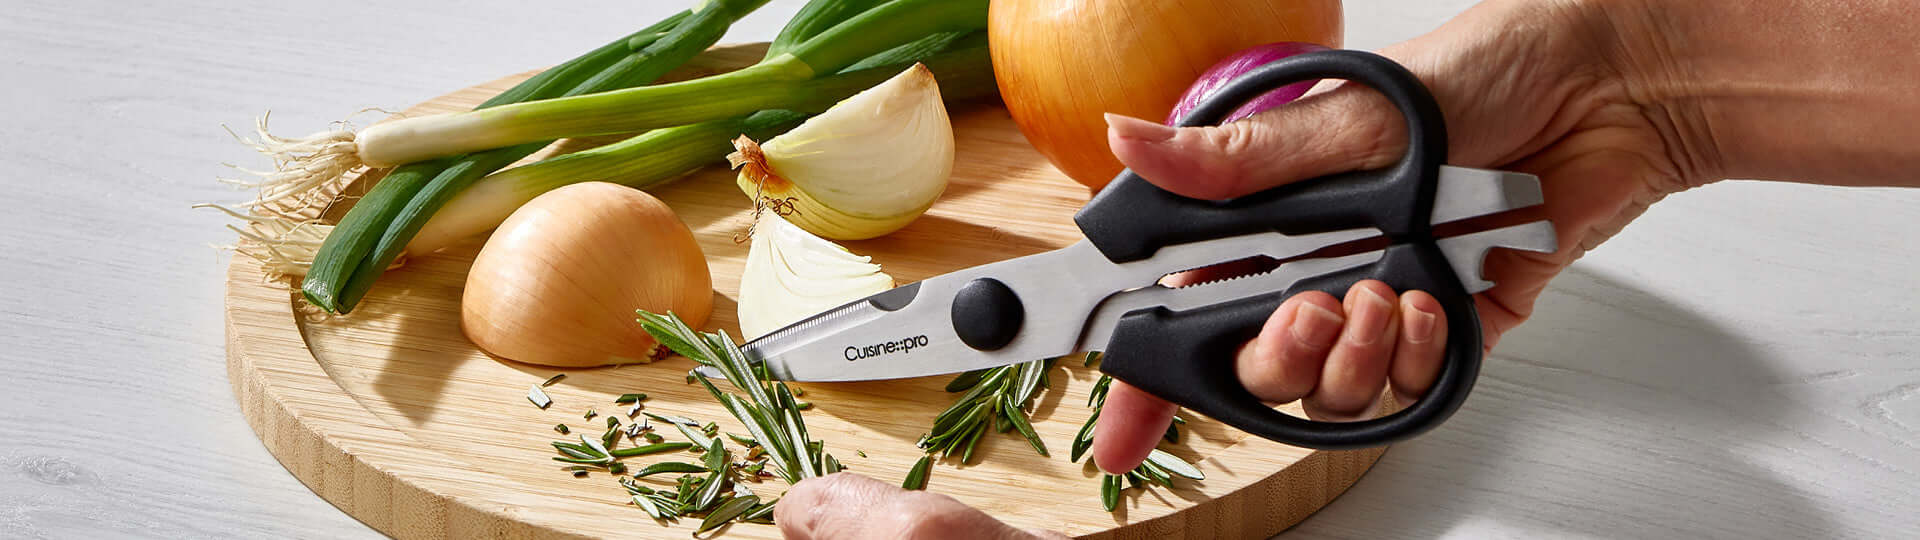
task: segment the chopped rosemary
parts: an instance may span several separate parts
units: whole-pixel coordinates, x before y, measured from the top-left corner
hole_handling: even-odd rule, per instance
[[[590,420],[597,416],[597,412],[590,408],[585,411],[583,415],[583,419]]]
[[[731,433],[727,433],[726,436],[742,446],[752,448],[761,446],[757,440],[748,437],[744,437]]]
[[[752,495],[746,495],[728,500],[711,511],[702,521],[699,527],[694,534],[700,534],[720,527],[745,514],[759,504],[759,497]]]
[[[647,399],[647,394],[641,393],[628,393],[620,396],[615,399],[615,403],[620,404],[628,404],[635,403]]]
[[[541,386],[531,386],[526,398],[540,409],[547,409],[552,403],[551,398],[541,390]]]
[[[618,417],[614,416],[608,416],[606,419],[606,427],[611,428],[615,428],[619,426],[619,422]]]
[[[639,311],[638,316],[644,330],[676,353],[703,364],[714,366],[726,376],[727,382],[744,395],[722,391],[704,376],[692,372],[692,378],[706,388],[748,431],[765,450],[776,474],[789,483],[839,471],[839,463],[823,450],[824,445],[809,438],[791,388],[783,382],[769,382],[764,366],[752,364],[728,335],[697,332],[673,315],[662,315]],[[693,430],[682,430],[694,441]]]
[[[711,470],[703,465],[683,462],[660,462],[645,466],[633,474],[636,479],[657,474],[670,473],[707,473]]]
[[[775,507],[776,500],[763,503],[757,505],[739,518],[742,522],[759,523],[772,524],[772,513]]]
[[[1102,477],[1101,498],[1103,506],[1109,513],[1117,508],[1121,486],[1121,477],[1116,475],[1106,474]]]
[[[609,426],[603,433],[600,440],[604,447],[611,448],[616,445],[618,436],[620,432],[617,426]]]
[[[570,433],[570,428],[566,424],[562,423],[555,425],[554,430],[559,433],[564,435]]]
[[[694,445],[690,443],[682,442],[661,442],[637,447],[615,450],[610,453],[613,457],[629,457],[689,449]]]
[[[566,373],[560,373],[552,376],[539,385],[542,387],[548,387],[567,377]]]
[[[664,437],[652,431],[648,431],[642,434],[643,438],[650,443],[657,444],[664,441]]]
[[[1044,443],[1033,430],[1026,410],[1040,389],[1048,386],[1047,373],[1055,363],[1054,358],[972,371],[958,376],[945,387],[950,392],[965,392],[947,409],[936,417],[931,430],[921,438],[918,446],[930,454],[937,453],[948,456],[959,453],[962,463],[970,463],[973,451],[985,431],[992,429],[1002,432],[1017,429],[1035,451],[1044,457],[1049,455]]]
[[[908,490],[924,490],[927,484],[931,463],[932,455],[923,455],[912,467],[903,482],[902,487]]]
[[[856,454],[863,458],[867,458],[868,457],[866,453],[862,450],[856,450]]]

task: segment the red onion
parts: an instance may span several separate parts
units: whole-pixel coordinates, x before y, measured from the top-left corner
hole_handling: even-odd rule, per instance
[[[1323,45],[1299,42],[1276,42],[1239,51],[1218,62],[1205,71],[1183,94],[1165,120],[1168,125],[1173,124],[1231,80],[1269,62],[1307,52],[1327,50]],[[1305,81],[1285,86],[1255,98],[1229,114],[1223,122],[1232,122],[1287,103],[1305,94],[1318,81]]]

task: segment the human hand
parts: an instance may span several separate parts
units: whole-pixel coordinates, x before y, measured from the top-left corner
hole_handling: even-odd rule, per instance
[[[775,508],[775,521],[786,539],[804,540],[867,539],[873,538],[930,539],[944,538],[994,540],[1063,539],[1067,537],[1050,531],[1031,531],[1018,529],[945,495],[923,491],[911,491],[852,473],[843,472],[799,482],[790,489]]]
[[[1643,40],[1596,3],[1493,1],[1475,7],[1434,32],[1379,52],[1410,68],[1431,89],[1447,120],[1451,164],[1528,172],[1540,176],[1546,204],[1533,212],[1554,222],[1561,250],[1550,254],[1495,249],[1485,261],[1486,277],[1498,285],[1474,297],[1483,327],[1484,344],[1491,349],[1502,334],[1525,320],[1548,280],[1665,195],[1717,177],[1700,166],[1714,157],[1698,155],[1683,112],[1641,99],[1639,69],[1619,62]],[[1376,280],[1354,285],[1341,300],[1322,292],[1301,293],[1285,301],[1235,358],[1240,381],[1253,394],[1274,404],[1303,400],[1303,408],[1314,420],[1349,421],[1376,415],[1384,389],[1390,386],[1399,404],[1410,404],[1428,389],[1440,369],[1447,333],[1444,314],[1434,297],[1419,291],[1396,291]],[[1241,121],[1217,127],[1177,128],[1110,114],[1110,149],[1135,173],[1170,192],[1215,201],[1330,173],[1383,167],[1399,160],[1406,143],[1399,112],[1378,93],[1349,83]],[[1134,469],[1162,436],[1176,406],[1117,381],[1108,395],[1092,448],[1095,462],[1112,474]],[[1202,273],[1171,278],[1172,286],[1214,278]]]

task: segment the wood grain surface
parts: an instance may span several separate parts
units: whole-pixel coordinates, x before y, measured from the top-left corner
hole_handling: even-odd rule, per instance
[[[668,534],[630,504],[625,491],[606,474],[575,478],[552,460],[555,423],[566,423],[593,437],[604,419],[582,420],[586,410],[616,415],[615,395],[644,391],[647,411],[719,422],[724,431],[746,433],[704,389],[683,380],[692,363],[682,358],[641,365],[565,370],[500,360],[478,350],[460,330],[460,291],[482,238],[475,238],[392,269],[350,316],[319,317],[282,282],[265,280],[256,262],[236,257],[229,274],[229,373],[248,419],[277,458],[316,492],[380,531],[405,539],[523,532],[611,537],[642,532]],[[1201,417],[1191,417],[1184,443],[1167,449],[1197,464],[1209,478],[1170,490],[1128,490],[1119,511],[1100,508],[1097,469],[1062,457],[1091,410],[1083,405],[1097,374],[1070,361],[1049,373],[1054,385],[1037,398],[1033,426],[1055,455],[1039,456],[1016,433],[985,437],[973,464],[943,459],[931,473],[929,490],[950,495],[1016,525],[1100,538],[1264,538],[1301,520],[1343,491],[1381,454],[1381,449],[1322,453],[1270,443]],[[1061,247],[1081,238],[1070,218],[1088,195],[1029,146],[1003,108],[991,102],[954,107],[956,159],[949,187],[928,213],[901,231],[873,240],[843,243],[905,283],[979,264]],[[897,482],[922,454],[913,444],[955,396],[942,390],[950,375],[893,381],[801,385],[815,406],[807,415],[809,431],[856,472]],[[716,308],[707,327],[739,336],[733,307],[748,245],[734,240],[750,226],[751,202],[717,165],[650,192],[673,208],[694,233],[713,275]],[[401,117],[465,110],[532,74],[526,73],[452,93],[397,113]],[[681,71],[698,74],[748,65],[764,55],[764,45],[716,47]],[[559,372],[569,376],[546,391],[556,403],[544,410],[527,403],[527,389]],[[330,212],[339,213],[380,174],[357,178]],[[741,524],[727,536],[775,537],[776,528]],[[691,458],[677,453],[626,460],[629,467]],[[778,481],[751,486],[767,497],[785,490]],[[532,159],[585,146],[565,140]],[[690,533],[698,521],[684,519],[673,534]],[[673,441],[683,437],[659,425]]]
[[[318,497],[272,458],[243,419],[227,382],[223,317],[228,264],[215,245],[232,242],[222,216],[186,210],[192,203],[243,198],[210,178],[231,174],[220,163],[264,166],[219,129],[220,122],[242,128],[271,108],[277,130],[313,132],[366,106],[397,110],[453,88],[563,60],[690,4],[693,0],[578,0],[531,11],[525,2],[472,0],[450,10],[445,2],[344,0],[317,5],[209,0],[145,3],[106,0],[10,1],[0,19],[0,138],[0,376],[8,391],[0,412],[0,538],[379,538],[380,534]],[[1488,359],[1473,397],[1446,426],[1393,448],[1346,494],[1282,535],[1288,538],[1891,538],[1920,528],[1920,332],[1920,245],[1908,233],[1920,219],[1920,192],[1731,181],[1669,197],[1549,286],[1529,322],[1507,336]],[[1347,2],[1347,46],[1371,50],[1425,33],[1472,4],[1470,0]],[[802,1],[775,0],[737,25],[726,41],[769,40]]]

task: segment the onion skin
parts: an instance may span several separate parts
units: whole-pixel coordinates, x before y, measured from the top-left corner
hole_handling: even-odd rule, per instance
[[[652,361],[660,345],[634,322],[636,309],[674,313],[695,328],[705,324],[712,310],[713,295],[710,274],[703,255],[692,234],[664,203],[641,191],[611,183],[593,182],[565,186],[532,199],[509,216],[486,242],[469,271],[462,299],[462,328],[471,341],[490,354],[515,361],[551,366],[576,367]]]
[[[1308,52],[1329,50],[1317,44],[1297,42],[1279,42],[1254,47],[1234,53],[1206,70],[1184,93],[1163,122],[1171,126],[1230,81],[1269,62]],[[1265,110],[1281,106],[1302,96],[1312,88],[1317,81],[1304,81],[1287,85],[1257,97],[1249,101],[1226,116],[1221,123],[1236,121]]]
[[[1234,52],[1265,43],[1296,41],[1339,47],[1342,34],[1342,13],[1339,0],[1101,0],[993,0],[989,13],[989,41],[996,79],[1010,114],[1033,146],[1067,176],[1097,192],[1123,168],[1107,147],[1103,114],[1109,112],[1147,119],[1165,118],[1181,95],[1207,68]]]

